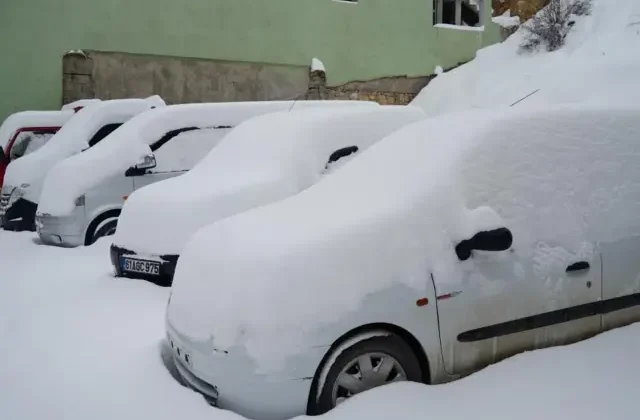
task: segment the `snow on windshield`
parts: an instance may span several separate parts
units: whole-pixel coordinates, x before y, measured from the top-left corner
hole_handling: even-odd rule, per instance
[[[630,234],[639,234],[640,187],[629,180],[640,179],[637,163],[637,139],[640,135],[638,109],[613,109],[575,106],[535,110],[477,111],[429,119],[401,129],[309,189],[291,198],[219,221],[199,230],[186,245],[177,266],[168,317],[176,329],[198,340],[214,336],[217,349],[243,344],[262,369],[277,369],[285,358],[309,345],[327,344],[313,342],[315,329],[338,321],[359,308],[365,296],[399,285],[423,290],[429,272],[434,273],[439,294],[453,291],[473,264],[473,259],[461,264],[453,249],[456,244],[480,231],[506,226],[514,233],[513,251],[532,258],[535,240],[557,244],[570,251],[578,251],[586,240],[610,240]]]
[[[84,108],[77,113],[43,146],[35,152],[13,162],[8,166],[4,181],[5,185],[18,186],[26,184],[30,187],[26,189],[25,198],[33,202],[38,203],[44,179],[47,173],[57,162],[81,152],[89,146],[90,139],[102,128],[110,124],[123,123],[134,116],[155,106],[163,106],[163,101],[156,96],[146,99],[127,99],[96,102]],[[78,173],[74,173],[70,179],[78,178]]]
[[[338,109],[310,109],[270,114],[252,119],[236,127],[230,134],[187,174],[146,187],[132,194],[125,204],[114,239],[115,244],[137,252],[159,255],[180,253],[188,238],[200,227],[224,217],[295,194],[316,182],[324,175],[331,154],[341,148],[355,146],[363,150],[402,126],[424,118],[424,113],[416,107],[348,107]],[[165,191],[172,191],[169,197]]]

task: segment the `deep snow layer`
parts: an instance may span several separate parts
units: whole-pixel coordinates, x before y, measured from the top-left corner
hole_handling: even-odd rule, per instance
[[[4,268],[0,281],[0,351],[4,355],[0,367],[0,418],[16,420],[138,420],[142,419],[163,420],[241,420],[241,416],[209,407],[200,396],[177,384],[162,364],[159,351],[164,339],[163,315],[169,291],[143,282],[112,278],[108,258],[108,241],[102,239],[94,246],[69,250],[38,245],[33,234],[0,231],[0,259]],[[632,325],[575,345],[523,354],[451,384],[431,387],[417,384],[397,384],[360,395],[324,416],[330,420],[377,419],[422,420],[426,415],[449,420],[468,420],[472,418],[499,420],[569,420],[637,420],[636,392],[640,367],[637,351],[640,346],[640,325]]]
[[[640,3],[636,0],[594,0],[593,15],[578,18],[562,49],[551,53],[544,51],[531,54],[519,54],[518,49],[524,33],[521,29],[504,42],[480,50],[474,60],[454,70],[439,75],[425,87],[412,103],[423,108],[430,115],[436,115],[473,108],[486,108],[511,105],[531,94],[532,95],[515,106],[522,107],[550,103],[560,103],[590,101],[600,103],[636,102],[640,94],[638,79],[640,72]]]
[[[25,111],[12,114],[5,119],[0,127],[0,147],[6,148],[6,147],[18,128],[29,127],[62,127],[75,113],[69,110],[62,110],[60,111]]]

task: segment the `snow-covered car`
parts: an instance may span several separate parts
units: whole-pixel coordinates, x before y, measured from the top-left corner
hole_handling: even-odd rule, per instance
[[[4,175],[8,164],[12,161],[27,154],[31,153],[40,147],[51,137],[74,115],[73,111],[65,110],[60,111],[24,111],[15,113],[6,118],[0,127],[0,188],[2,187]]]
[[[241,124],[188,173],[178,178],[164,181],[135,192],[127,201],[123,209],[111,249],[111,260],[117,275],[143,278],[161,285],[170,285],[179,255],[188,238],[201,227],[228,216],[296,194],[324,177],[326,172],[334,170],[348,160],[355,153],[368,147],[402,126],[424,118],[424,113],[416,107],[392,106],[350,106],[337,109],[302,109],[298,111],[274,113],[252,119]]]
[[[4,221],[4,229],[35,230],[35,215],[39,198],[47,172],[58,162],[94,146],[125,122],[134,116],[149,109],[166,105],[158,95],[144,99],[127,99],[91,102],[75,114],[54,136],[35,152],[28,155],[9,164],[6,170],[3,187],[0,193],[0,217]],[[68,110],[62,112],[74,112]]]
[[[63,160],[49,171],[43,187],[36,215],[36,229],[41,240],[47,244],[71,247],[93,244],[98,238],[114,234],[123,203],[133,192],[147,185],[183,174],[190,169],[201,159],[234,127],[244,120],[267,113],[287,110],[292,107],[294,101],[262,101],[237,103],[208,103],[173,105],[150,110],[134,117],[91,149]],[[333,101],[308,101],[301,106],[336,106]],[[362,102],[342,101],[352,107]]]
[[[434,384],[447,382],[522,351],[578,341],[606,330],[640,320],[640,165],[640,108],[569,105],[535,109],[479,110],[428,119],[400,129],[309,189],[287,199],[221,220],[199,230],[186,244],[177,265],[166,317],[167,335],[176,366],[184,382],[220,406],[253,418],[274,419],[326,412],[353,395],[387,383],[406,380]]]

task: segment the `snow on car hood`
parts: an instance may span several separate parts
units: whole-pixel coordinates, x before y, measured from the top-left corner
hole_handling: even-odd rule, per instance
[[[211,128],[236,125],[244,120],[260,114],[288,109],[293,105],[289,100],[280,102],[208,103],[173,105],[151,110],[136,116],[91,149],[63,160],[53,167],[46,178],[37,211],[54,215],[65,215],[73,211],[75,199],[113,176],[123,173],[151,151],[149,147],[170,131],[186,127]],[[85,174],[81,177],[75,175],[79,173]]]
[[[473,269],[473,259],[460,263],[454,250],[456,244],[480,231],[506,226],[514,232],[513,250],[528,255],[533,252],[527,232],[534,232],[539,240],[552,240],[561,244],[579,244],[589,232],[604,240],[626,233],[640,211],[640,201],[633,197],[623,198],[625,189],[619,185],[600,185],[585,172],[608,139],[607,133],[620,132],[627,138],[625,159],[635,160],[640,127],[637,118],[638,109],[612,109],[576,106],[532,110],[473,111],[425,120],[399,130],[314,186],[293,197],[219,221],[199,230],[186,244],[177,266],[168,313],[169,322],[182,333],[197,339],[214,338],[216,348],[229,348],[242,343],[263,369],[276,368],[290,353],[313,343],[314,328],[328,325],[356,310],[367,295],[386,290],[396,284],[422,289],[429,273],[434,273],[439,294],[455,290],[467,270]],[[538,178],[535,174],[557,172],[556,167],[567,172],[562,179],[578,179],[578,184],[557,184],[553,178]],[[555,214],[552,203],[563,203],[573,194],[588,198]],[[605,197],[617,190],[626,205],[618,207],[629,211],[615,212]],[[619,154],[614,161],[602,161],[598,170],[619,171]],[[542,196],[531,196],[532,185],[540,185]],[[567,165],[567,152],[576,160]],[[502,193],[503,185],[509,185],[509,194]],[[498,207],[486,208],[487,201]],[[640,173],[628,174],[638,180]],[[601,221],[614,220],[613,226]],[[615,180],[625,182],[626,175]]]
[[[270,114],[247,121],[236,128],[215,148],[187,174],[143,188],[131,195],[125,204],[114,239],[114,244],[141,253],[162,254],[179,254],[187,240],[198,228],[230,215],[295,194],[311,185],[321,178],[329,157],[335,150],[354,145],[363,150],[402,126],[424,118],[424,113],[416,107],[347,107],[339,109],[311,109]]]
[[[4,181],[5,185],[18,186],[27,185],[24,197],[33,202],[38,203],[44,179],[48,171],[58,162],[68,157],[81,152],[88,147],[89,140],[102,126],[112,123],[122,123],[136,115],[153,107],[165,106],[163,100],[156,96],[145,99],[127,99],[102,101],[91,104],[78,112],[42,147],[35,152],[14,161],[8,166]],[[74,174],[74,179],[79,174]]]
[[[0,147],[6,148],[9,142],[17,130],[24,127],[61,127],[74,115],[74,111],[24,111],[13,114],[6,118],[0,127]]]

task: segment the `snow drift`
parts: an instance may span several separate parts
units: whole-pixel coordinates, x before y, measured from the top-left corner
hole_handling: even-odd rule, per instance
[[[214,336],[217,349],[243,344],[263,369],[275,368],[289,355],[313,344],[314,329],[337,321],[358,308],[365,297],[398,284],[422,289],[427,273],[434,273],[439,294],[455,291],[472,261],[461,264],[453,249],[456,244],[480,231],[506,226],[514,233],[513,249],[523,258],[532,256],[532,243],[548,241],[575,251],[592,238],[606,242],[639,233],[640,198],[623,186],[631,179],[640,179],[640,168],[631,173],[618,174],[621,169],[637,168],[637,139],[640,135],[639,108],[582,106],[567,106],[525,110],[475,111],[429,119],[401,129],[314,186],[293,197],[219,221],[199,230],[188,242],[177,265],[168,317],[174,327],[196,340]]]
[[[577,17],[564,47],[554,52],[518,53],[524,35],[522,28],[504,42],[480,50],[474,60],[458,68],[439,75],[427,85],[412,103],[423,108],[429,116],[475,108],[506,107],[530,95],[532,95],[515,106],[520,107],[536,106],[543,104],[580,102],[611,103],[626,102],[632,105],[640,95],[640,84],[637,79],[640,72],[640,3],[635,0],[595,0],[592,15]]]
[[[237,127],[215,148],[186,175],[146,187],[132,194],[124,205],[113,244],[142,253],[156,254],[180,254],[182,247],[192,233],[202,226],[233,214],[295,194],[321,179],[325,171],[330,155],[338,149],[356,145],[362,150],[404,125],[424,118],[424,113],[416,107],[384,107],[376,106],[302,110],[290,113],[284,112],[264,115],[245,122]]]
[[[77,113],[42,147],[35,152],[13,162],[8,166],[4,181],[5,185],[16,186],[27,185],[24,197],[34,203],[38,202],[44,179],[48,171],[58,162],[88,148],[88,142],[93,134],[104,125],[112,123],[121,123],[140,113],[155,107],[164,106],[164,101],[156,95],[146,99],[125,99],[96,102],[82,109]],[[74,177],[78,176],[77,172]]]

